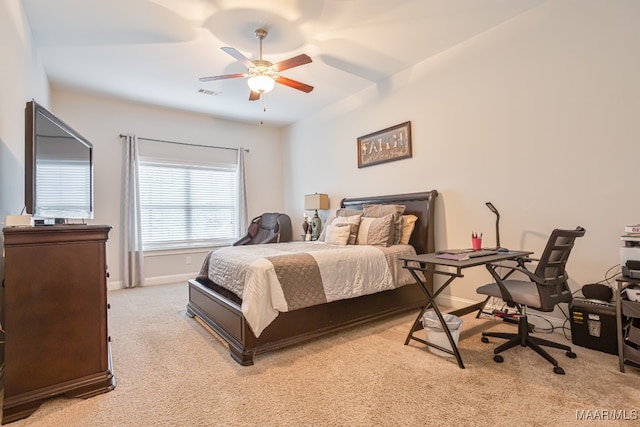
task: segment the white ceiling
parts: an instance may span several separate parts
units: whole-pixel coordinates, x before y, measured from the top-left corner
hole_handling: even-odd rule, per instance
[[[531,9],[546,0],[54,0],[22,0],[34,41],[51,83],[57,85],[91,91],[125,99],[236,120],[267,123],[276,126],[288,124],[342,99]],[[263,58],[274,63],[305,52],[313,59],[313,63],[283,71],[282,75],[314,86],[314,90],[308,94],[279,84],[260,101],[248,102],[249,91],[245,78],[202,83],[198,77],[245,72],[245,67],[219,48],[226,46],[234,47],[250,59],[259,58],[259,43],[253,32],[259,27],[270,31],[263,43]],[[200,93],[201,88],[214,94]]]

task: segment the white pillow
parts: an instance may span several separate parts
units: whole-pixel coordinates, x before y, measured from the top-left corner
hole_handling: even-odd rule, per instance
[[[332,224],[327,226],[325,238],[325,242],[330,244],[346,246],[349,239],[351,228],[350,224]]]
[[[353,224],[353,227],[350,228],[351,232],[350,237],[347,243],[352,245],[356,243],[358,228],[360,221],[361,215],[356,215],[344,217],[336,217],[330,220],[327,224],[326,231],[330,225],[347,224]],[[326,240],[326,232],[324,236],[320,235],[320,240]]]
[[[412,233],[415,227],[415,224],[418,218],[414,215],[402,215],[402,231],[400,240],[398,244],[408,244]]]
[[[322,224],[322,230],[318,240],[323,241],[325,241],[326,231],[328,226],[332,224],[332,222],[337,218],[333,216],[332,216],[328,218],[327,221]]]

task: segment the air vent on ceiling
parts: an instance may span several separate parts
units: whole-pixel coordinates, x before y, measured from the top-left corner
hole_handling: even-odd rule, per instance
[[[221,91],[217,91],[200,88],[198,91],[200,93],[213,96],[217,96],[217,95],[221,94]]]

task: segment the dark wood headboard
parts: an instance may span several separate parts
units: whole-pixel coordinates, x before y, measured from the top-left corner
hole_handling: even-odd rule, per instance
[[[416,250],[418,254],[435,252],[434,231],[435,231],[434,222],[435,200],[438,194],[437,190],[432,190],[426,192],[358,198],[346,198],[342,199],[340,206],[346,208],[360,210],[364,204],[397,204],[405,206],[405,214],[412,214],[418,217],[414,231],[409,242]]]

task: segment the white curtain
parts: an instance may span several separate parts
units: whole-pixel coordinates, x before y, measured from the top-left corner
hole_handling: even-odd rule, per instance
[[[139,184],[139,167],[138,140],[135,135],[126,135],[126,159],[124,183],[124,234],[123,287],[130,288],[143,285],[143,280],[144,276],[143,271],[144,263],[142,243],[140,203]]]
[[[249,220],[248,217],[245,173],[245,149],[241,146],[238,150],[238,214],[239,236],[243,236],[246,234]]]

